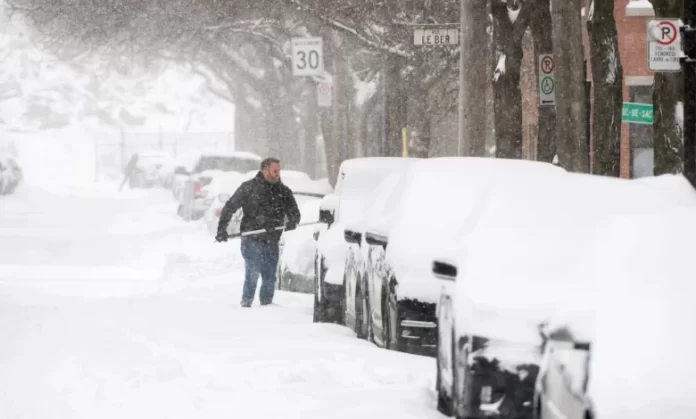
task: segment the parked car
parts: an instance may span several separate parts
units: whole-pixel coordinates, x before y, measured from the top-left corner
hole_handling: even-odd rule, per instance
[[[247,152],[217,153],[207,152],[201,154],[193,165],[193,167],[190,171],[180,168],[177,169],[179,174],[183,174],[188,176],[182,190],[180,204],[177,210],[177,214],[188,221],[201,219],[204,216],[205,210],[204,198],[201,193],[201,189],[211,182],[216,173],[223,172],[237,172],[242,174],[260,166],[261,158],[257,155]]]
[[[136,165],[135,170],[129,184],[131,188],[151,188],[155,186],[162,186],[166,180],[166,176],[160,172],[162,168],[170,164],[173,161],[172,156],[165,152],[154,150],[134,153],[138,155],[138,159]]]
[[[207,207],[204,218],[208,231],[212,236],[216,235],[220,217],[225,204],[242,183],[249,179],[248,175],[243,175],[237,172],[220,172],[214,176],[210,184],[203,188],[202,195],[205,195],[204,203]],[[241,217],[242,211],[240,208],[233,216],[228,226],[228,234],[238,234],[240,230]]]
[[[391,157],[371,157],[346,160],[340,166],[334,193],[325,196],[320,206],[319,221],[327,224],[326,230],[317,230],[317,252],[315,258],[315,292],[313,321],[345,324],[345,298],[344,273],[350,245],[345,240],[345,223],[353,223],[353,219],[362,219],[363,212],[368,203],[367,199],[383,179],[396,170],[400,170],[419,159]]]
[[[669,211],[655,211],[634,215],[622,214],[608,219],[598,230],[594,244],[581,254],[570,275],[586,283],[586,299],[570,298],[542,329],[544,340],[542,361],[535,389],[535,419],[564,417],[570,419],[603,418],[614,419],[630,417],[640,419],[657,417],[690,418],[696,410],[693,394],[696,389],[692,378],[696,372],[696,363],[692,355],[696,332],[692,324],[696,314],[692,296],[696,289],[693,279],[693,266],[688,238],[696,235],[696,222],[693,205],[685,205]]]
[[[532,418],[535,386],[541,363],[542,328],[550,316],[561,308],[565,296],[582,295],[584,283],[568,276],[569,268],[581,250],[590,244],[606,217],[617,214],[623,216],[633,213],[659,211],[678,205],[694,205],[696,194],[691,190],[663,189],[629,180],[572,173],[555,176],[548,175],[531,177],[528,172],[507,168],[485,188],[485,201],[469,215],[462,213],[468,226],[459,232],[461,243],[456,261],[435,259],[432,272],[441,280],[442,288],[437,310],[438,334],[437,377],[438,411],[458,417]]]
[[[296,230],[284,232],[279,243],[280,249],[277,273],[277,289],[295,292],[314,294],[314,256],[316,252],[316,242],[313,236],[319,225],[299,226]],[[304,195],[295,193],[301,215],[301,224],[318,223],[318,216],[321,199],[317,197]]]

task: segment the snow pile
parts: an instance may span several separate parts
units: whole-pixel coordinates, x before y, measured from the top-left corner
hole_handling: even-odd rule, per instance
[[[319,226],[314,225],[310,226],[298,227],[296,230],[283,233],[283,251],[281,257],[281,265],[293,273],[313,278],[314,274],[314,263],[316,251],[316,241],[314,240],[313,233]],[[309,223],[318,221],[319,208],[321,203],[320,199],[313,198],[300,206],[301,218],[301,224]]]
[[[617,217],[606,223],[606,234],[601,242],[597,243],[595,281],[599,297],[597,305],[589,389],[598,417],[609,419],[667,417],[677,419],[691,419],[696,411],[696,383],[692,378],[696,373],[696,362],[693,356],[693,349],[696,344],[696,331],[693,326],[696,310],[693,302],[696,286],[694,282],[693,253],[690,241],[696,234],[696,223],[693,206],[678,210]]]
[[[403,184],[403,193],[397,192],[397,198],[383,216],[389,242],[386,254],[387,261],[394,272],[399,285],[398,298],[413,298],[427,302],[436,302],[439,298],[439,287],[431,272],[432,261],[441,255],[439,242],[462,229],[474,224],[481,214],[477,212],[485,203],[493,181],[498,178],[523,182],[531,182],[558,174],[565,175],[564,171],[549,164],[525,161],[481,158],[454,158],[431,158],[411,165]]]
[[[498,183],[492,191],[487,205],[473,231],[465,237],[466,249],[458,264],[460,270],[456,293],[458,302],[456,315],[460,324],[466,324],[468,333],[497,339],[534,344],[539,342],[538,326],[559,309],[564,295],[582,295],[585,279],[561,280],[568,277],[568,269],[585,247],[590,245],[599,226],[606,217],[645,211],[661,211],[691,202],[691,207],[696,207],[696,198],[691,190],[685,195],[681,191],[669,194],[635,181],[578,174],[568,174],[563,177],[549,178],[523,184],[512,182]]]

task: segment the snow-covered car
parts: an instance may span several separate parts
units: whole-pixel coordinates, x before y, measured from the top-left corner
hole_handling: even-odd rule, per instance
[[[390,349],[421,354],[434,355],[436,346],[436,306],[440,292],[438,284],[432,280],[431,261],[437,254],[435,244],[461,227],[462,220],[474,207],[486,199],[475,194],[499,171],[505,170],[509,166],[524,166],[548,176],[566,172],[548,163],[508,161],[496,159],[460,157],[429,158],[414,163],[398,181],[383,192],[385,203],[382,209],[368,221],[364,237],[367,257],[361,298],[365,298],[367,328],[372,331],[372,338],[377,345]],[[346,238],[357,233],[346,229]]]
[[[277,288],[283,290],[310,294],[314,292],[314,258],[316,251],[316,242],[313,236],[318,226],[314,225],[299,226],[296,230],[284,232],[279,243],[280,247],[279,260],[277,274]],[[298,194],[294,194],[301,212],[301,224],[318,223],[319,208],[321,203],[321,198]]]
[[[156,186],[164,186],[167,177],[161,171],[163,168],[172,164],[173,160],[172,156],[168,153],[162,151],[150,150],[152,151],[137,152],[138,158],[134,174],[131,181],[130,186],[134,188],[140,187],[145,188],[150,188]]]
[[[319,213],[319,221],[327,224],[327,229],[317,231],[317,250],[315,258],[315,292],[313,321],[345,324],[345,315],[344,274],[346,262],[351,246],[345,240],[345,223],[353,224],[355,219],[361,219],[371,193],[390,173],[411,164],[418,159],[394,157],[369,157],[344,160],[339,169],[335,192],[325,196],[322,201]]]
[[[535,390],[535,419],[564,417],[570,419],[601,418],[615,419],[628,417],[640,419],[658,416],[681,418],[692,417],[696,407],[693,397],[695,389],[692,378],[696,372],[696,364],[691,353],[696,336],[692,321],[696,316],[692,295],[696,288],[693,279],[693,265],[687,238],[696,235],[696,220],[693,205],[685,205],[672,210],[610,217],[598,231],[595,240],[579,258],[571,273],[578,281],[583,280],[587,289],[582,299],[570,294],[561,309],[543,327],[544,351]],[[646,336],[650,342],[661,342],[666,346],[635,341]],[[673,360],[672,364],[661,362],[666,356]]]
[[[222,172],[236,172],[243,174],[248,172],[254,168],[259,168],[262,158],[256,154],[245,152],[219,153],[215,152],[205,152],[200,155],[193,165],[192,171],[187,171],[188,178],[182,188],[180,203],[176,213],[188,221],[197,220],[203,217],[205,212],[204,197],[201,192],[202,188],[210,183],[216,174]]]
[[[204,200],[204,204],[208,206],[205,211],[204,220],[208,231],[212,236],[216,235],[220,217],[225,204],[242,183],[249,179],[248,175],[243,175],[237,172],[220,172],[214,176],[210,184],[203,188]],[[241,214],[241,210],[234,214],[228,226],[228,234],[236,234],[240,232]]]
[[[23,171],[16,158],[10,155],[0,155],[0,194],[8,194],[13,193],[20,184],[23,183],[24,179]]]
[[[532,417],[534,390],[541,363],[542,331],[549,318],[562,307],[566,296],[581,295],[589,279],[574,280],[569,271],[578,254],[590,244],[606,218],[613,215],[625,216],[632,213],[657,212],[682,205],[696,205],[696,194],[690,189],[652,187],[630,180],[572,173],[555,176],[546,175],[530,178],[529,174],[507,168],[504,176],[486,186],[484,203],[473,210],[472,215],[462,214],[465,225],[459,232],[461,243],[455,262],[434,259],[433,272],[444,284],[437,309],[438,334],[437,378],[438,411],[459,417]]]

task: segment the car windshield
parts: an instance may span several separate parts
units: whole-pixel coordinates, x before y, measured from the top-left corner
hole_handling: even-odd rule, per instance
[[[243,173],[253,170],[258,169],[259,165],[259,162],[253,159],[249,159],[237,157],[217,156],[205,156],[200,159],[194,169],[193,173],[198,173],[209,170],[233,171]]]

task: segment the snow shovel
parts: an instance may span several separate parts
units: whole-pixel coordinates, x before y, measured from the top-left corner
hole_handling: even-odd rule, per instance
[[[241,233],[234,234],[232,235],[228,235],[228,239],[229,239],[254,235],[265,233],[267,232],[266,229],[257,229],[259,230],[254,230]],[[318,221],[314,222],[305,223],[297,225],[297,227],[299,227],[319,224],[321,222]],[[284,230],[286,226],[278,226],[280,227],[275,227],[275,230]]]

